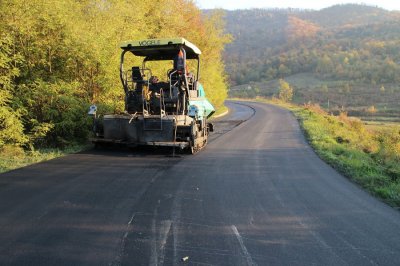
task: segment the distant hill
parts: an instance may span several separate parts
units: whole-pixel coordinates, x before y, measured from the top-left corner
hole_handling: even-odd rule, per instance
[[[375,24],[380,22],[384,22],[393,18],[397,16],[394,12],[390,12],[384,9],[376,7],[364,5],[352,4],[346,4],[342,5],[337,5],[317,11],[306,12],[302,12],[298,14],[299,17],[313,22],[327,28],[331,28],[349,26],[357,26],[362,25]]]
[[[248,10],[226,11],[226,30],[233,36],[234,41],[226,47],[225,62],[233,84],[243,84],[253,81],[276,78],[298,73],[312,71],[326,78],[331,76],[335,78],[353,79],[356,71],[367,72],[376,70],[373,66],[385,64],[385,60],[400,62],[399,52],[400,42],[400,13],[363,5],[347,4],[349,5],[339,5],[317,11],[305,11],[294,9],[254,9]],[[389,75],[371,77],[369,72],[365,74],[364,80],[379,82],[389,82],[400,81]]]
[[[294,75],[298,77],[303,74],[319,81],[318,86],[328,87],[332,91],[347,91],[351,90],[363,92],[362,87],[379,91],[381,87],[389,88],[386,92],[393,92],[393,97],[382,97],[399,102],[400,98],[400,34],[400,12],[393,12],[371,6],[352,4],[334,6],[317,11],[293,9],[258,9],[226,11],[226,31],[233,36],[234,41],[226,47],[224,58],[231,85],[233,89],[247,86],[255,83],[268,84],[281,78],[288,78]],[[298,84],[291,84],[298,87],[297,98],[299,102],[307,100],[302,93],[308,89],[313,90],[312,83],[308,86],[301,82],[302,86]],[[358,99],[366,104],[372,104],[378,101],[382,106],[386,103],[370,97],[370,100]],[[273,94],[260,87],[255,94],[268,95]],[[341,105],[344,101],[333,99],[334,104]]]

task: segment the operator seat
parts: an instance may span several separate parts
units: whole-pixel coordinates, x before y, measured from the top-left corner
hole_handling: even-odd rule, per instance
[[[143,108],[142,94],[143,90],[143,84],[144,86],[145,82],[143,79],[143,77],[139,67],[135,66],[133,67],[132,68],[132,81],[134,85],[134,90],[129,90],[127,93],[125,102],[126,106],[125,107],[127,112],[131,114],[138,112],[142,112]]]
[[[133,67],[132,68],[132,81],[137,84],[136,85],[135,90],[138,91],[142,91],[143,85],[146,82],[143,79],[143,77],[139,67],[135,66]]]

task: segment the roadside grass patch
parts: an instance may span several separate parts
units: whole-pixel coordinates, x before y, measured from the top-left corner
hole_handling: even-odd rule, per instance
[[[6,172],[15,169],[40,162],[45,161],[64,156],[68,154],[75,153],[83,150],[88,147],[84,145],[73,145],[61,150],[59,149],[41,149],[30,151],[24,151],[22,148],[14,146],[4,146],[0,151],[0,173]]]
[[[224,114],[230,110],[224,105],[220,107],[216,110],[216,112],[211,116],[211,120],[212,120]]]
[[[395,128],[390,131],[386,130],[368,130],[364,125],[361,120],[348,117],[346,113],[342,113],[338,116],[331,115],[322,110],[318,105],[305,105],[303,106],[291,106],[290,108],[298,118],[310,144],[316,151],[319,156],[339,171],[366,189],[374,195],[379,197],[389,204],[395,207],[400,207],[400,128]]]

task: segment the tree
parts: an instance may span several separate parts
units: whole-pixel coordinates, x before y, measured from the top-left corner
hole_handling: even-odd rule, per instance
[[[13,94],[15,83],[14,85],[13,79],[19,75],[19,69],[14,66],[20,59],[19,54],[12,54],[12,41],[10,37],[3,34],[0,37],[0,88],[1,86],[0,95],[0,150],[2,150],[4,146],[9,145],[13,146],[25,144],[28,140],[27,136],[23,133],[23,125],[21,119],[21,111],[17,108],[13,108]]]
[[[366,111],[367,113],[372,114],[378,113],[376,112],[378,111],[377,108],[373,105],[371,106],[366,109]]]
[[[287,76],[291,74],[291,72],[290,68],[289,68],[284,64],[280,64],[278,70],[280,76],[282,77]]]
[[[277,70],[275,68],[269,67],[266,72],[265,76],[267,80],[270,80],[275,78],[277,74]]]
[[[325,84],[323,84],[321,88],[321,91],[326,94],[329,92],[329,89],[327,85]]]
[[[289,102],[292,101],[293,94],[293,90],[288,82],[287,82],[282,79],[280,79],[279,82],[279,99],[285,102]]]

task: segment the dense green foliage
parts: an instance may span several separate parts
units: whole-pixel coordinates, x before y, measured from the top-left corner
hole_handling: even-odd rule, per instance
[[[215,13],[204,16],[192,0],[132,1],[120,0],[64,0],[60,1],[50,0],[1,0],[0,8],[0,149],[10,146],[27,148],[57,146],[65,146],[87,137],[91,122],[86,115],[90,104],[97,104],[100,112],[122,112],[124,95],[119,79],[119,62],[120,50],[118,45],[121,41],[152,38],[184,37],[197,45],[202,51],[202,81],[209,97],[216,107],[220,107],[226,96],[226,81],[221,55],[224,46],[229,40],[229,36],[224,33],[221,14]]]
[[[276,90],[279,79],[283,78],[291,84],[295,91],[294,102],[301,103],[310,101],[317,102],[326,107],[329,100],[330,106],[338,109],[356,107],[354,114],[360,115],[362,110],[374,105],[378,110],[377,117],[383,111],[397,117],[400,99],[400,26],[400,13],[363,5],[338,5],[318,11],[285,9],[286,10],[262,9],[226,11],[227,31],[232,34],[234,41],[227,46],[225,56],[227,70],[230,75],[230,81],[233,86],[231,91],[233,96],[250,96],[255,87],[261,88],[259,95],[266,96],[279,95]],[[247,89],[250,84],[252,90]]]

